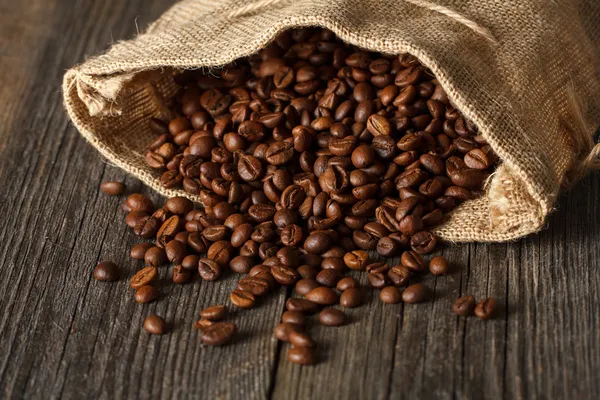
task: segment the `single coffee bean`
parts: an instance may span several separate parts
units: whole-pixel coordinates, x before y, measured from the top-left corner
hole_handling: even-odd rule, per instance
[[[190,212],[194,208],[192,201],[186,198],[182,197],[174,197],[167,200],[165,204],[164,208],[172,214],[180,215],[184,215]]]
[[[231,341],[237,330],[237,328],[235,324],[231,322],[217,322],[206,328],[202,331],[201,338],[202,342],[207,345],[216,346],[227,344]]]
[[[400,249],[399,244],[394,240],[388,236],[379,239],[377,246],[377,252],[383,257],[391,258],[397,255]]]
[[[308,236],[304,243],[304,248],[308,253],[315,254],[321,254],[328,250],[332,246],[332,241],[330,236],[324,233],[316,232],[318,233],[313,233]]]
[[[126,199],[126,203],[131,211],[142,211],[148,214],[150,214],[153,212],[154,208],[152,201],[146,196],[142,194],[136,193],[131,195]]]
[[[157,299],[159,295],[159,291],[154,286],[148,285],[144,285],[137,289],[135,295],[135,301],[140,304],[143,304],[151,302]]]
[[[152,266],[148,266],[137,272],[131,279],[130,282],[130,287],[133,289],[138,289],[143,286],[147,285],[155,281],[158,277],[158,271],[156,267]]]
[[[210,246],[207,253],[208,259],[214,260],[218,265],[222,267],[227,265],[232,258],[232,254],[233,248],[230,242],[222,240],[214,243]]]
[[[118,196],[124,193],[126,189],[126,187],[123,183],[115,181],[106,181],[101,183],[100,188],[102,192],[111,196]]]
[[[313,289],[314,289],[320,286],[320,285],[316,280],[308,278],[303,278],[298,281],[295,286],[295,290],[298,295],[304,296]]]
[[[418,283],[407,287],[402,294],[402,300],[406,303],[416,303],[424,301],[430,298],[432,293],[430,288],[422,284]]]
[[[412,251],[404,251],[401,256],[401,264],[405,267],[414,272],[424,272],[427,267],[425,260],[416,252]]]
[[[249,256],[236,256],[231,260],[229,265],[231,270],[237,273],[243,274],[247,274],[255,264],[253,257]]]
[[[146,252],[150,248],[151,248],[155,246],[151,243],[140,243],[134,246],[133,246],[130,252],[131,259],[132,258],[138,260],[143,260]]]
[[[398,288],[394,286],[387,286],[382,289],[379,294],[379,299],[383,302],[389,304],[396,304],[400,302],[401,300],[401,294]]]
[[[337,304],[339,300],[339,296],[331,288],[325,287],[320,287],[312,290],[305,295],[306,299],[320,305],[332,305]]]
[[[219,321],[225,318],[226,314],[227,314],[227,310],[226,306],[222,305],[213,306],[203,309],[200,313],[201,317],[208,320],[213,321]]]
[[[230,292],[230,299],[233,305],[240,308],[247,309],[252,308],[256,301],[255,296],[251,293],[237,289]]]
[[[145,254],[144,258],[146,265],[158,266],[163,265],[168,263],[168,259],[164,249],[155,246],[148,249]]]
[[[363,250],[353,250],[353,251],[346,253],[343,258],[345,265],[349,268],[355,270],[364,270],[364,269],[369,261],[369,256],[367,252]]]
[[[319,313],[319,321],[322,325],[329,326],[339,326],[344,325],[346,321],[346,317],[344,313],[340,310],[333,308],[326,308]]]
[[[293,346],[298,347],[311,348],[316,346],[316,344],[306,333],[294,330],[289,332],[289,341]]]
[[[405,286],[408,282],[411,277],[412,277],[412,273],[410,269],[406,267],[401,265],[397,265],[392,267],[388,272],[388,277],[391,282],[396,286]]]
[[[490,297],[480,301],[475,308],[475,315],[480,319],[485,320],[493,318],[495,314],[496,310],[496,303],[495,299]]]
[[[140,219],[149,216],[143,211],[132,211],[128,213],[128,214],[125,221],[127,226],[131,228],[135,228],[135,226]]]
[[[214,260],[206,258],[203,258],[198,261],[198,271],[200,276],[203,280],[210,281],[215,281],[219,279],[222,273],[222,269],[220,265]]]
[[[149,315],[144,321],[143,326],[146,331],[151,334],[156,334],[158,335],[166,333],[167,329],[167,325],[164,319],[157,315]]]
[[[214,322],[206,319],[201,319],[197,321],[195,321],[193,325],[195,329],[202,331],[205,329],[206,329],[214,324]]]
[[[356,280],[355,278],[351,277],[348,276],[341,279],[337,282],[336,289],[342,292],[343,292],[351,288],[359,288],[359,284]]]
[[[318,307],[317,303],[314,302],[307,299],[291,298],[286,301],[286,309],[290,311],[299,311],[305,313],[313,313],[317,311]]]
[[[263,279],[257,275],[253,277],[245,277],[239,280],[237,285],[237,289],[246,292],[250,293],[255,296],[262,296],[268,293],[269,289],[269,283],[267,280]]]
[[[437,244],[437,240],[435,236],[431,232],[427,231],[422,231],[413,235],[410,242],[411,248],[416,252],[420,254],[427,254],[432,252],[435,248]]]
[[[336,269],[324,269],[318,273],[316,277],[316,281],[320,284],[324,286],[332,288],[336,286],[337,282],[341,279],[341,273]]]
[[[448,274],[450,269],[449,264],[446,258],[442,256],[436,256],[431,259],[429,263],[429,269],[432,275],[438,276],[439,275],[444,275]]]
[[[469,316],[473,315],[476,305],[476,301],[474,297],[469,295],[458,298],[454,304],[453,309],[454,313],[460,316]]]
[[[309,365],[316,364],[317,360],[313,350],[311,348],[303,347],[293,347],[288,350],[287,360],[291,362],[296,364],[305,365]]]
[[[98,281],[108,282],[112,282],[118,280],[120,275],[118,266],[112,262],[105,261],[99,263],[94,269],[93,274],[94,278]]]
[[[275,279],[280,285],[287,286],[295,284],[299,280],[299,275],[293,268],[283,265],[275,265],[271,267],[271,273]]]
[[[172,275],[172,279],[173,283],[178,284],[184,284],[190,281],[191,275],[190,271],[184,268],[180,265],[176,265],[173,269]]]
[[[172,263],[177,265],[181,263],[187,254],[187,246],[183,243],[176,240],[172,240],[166,245],[164,250],[166,254],[167,259]]]
[[[340,297],[340,306],[347,308],[354,308],[360,306],[362,303],[362,293],[360,288],[349,288],[342,293]]]
[[[305,324],[306,323],[306,319],[305,315],[301,312],[297,311],[285,311],[282,315],[282,322],[284,323],[288,323],[298,325],[300,326]]]

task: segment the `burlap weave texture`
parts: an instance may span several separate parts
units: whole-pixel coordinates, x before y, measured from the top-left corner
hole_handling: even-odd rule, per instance
[[[470,0],[299,0],[222,1],[184,0],[176,4],[142,34],[131,40],[115,44],[109,51],[69,70],[64,77],[63,88],[67,112],[83,136],[109,160],[142,180],[145,184],[166,195],[184,195],[198,202],[198,197],[161,187],[158,173],[145,165],[144,154],[154,135],[148,130],[148,118],[167,116],[169,101],[177,89],[171,77],[176,69],[217,67],[253,53],[271,41],[279,32],[299,26],[321,26],[332,30],[344,41],[370,50],[393,54],[411,53],[432,70],[452,101],[468,119],[472,120],[503,161],[489,182],[484,197],[462,204],[436,232],[443,239],[454,241],[501,241],[513,239],[540,230],[562,186],[579,177],[586,169],[598,166],[598,145],[594,150],[591,138],[600,121],[600,88],[597,57],[600,50],[600,0]]]

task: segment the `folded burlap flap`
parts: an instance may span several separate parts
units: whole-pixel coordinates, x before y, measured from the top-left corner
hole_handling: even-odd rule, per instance
[[[131,40],[115,44],[109,51],[69,70],[64,77],[63,87],[66,109],[76,127],[108,160],[136,176],[149,186],[166,196],[183,195],[197,202],[199,197],[161,187],[158,173],[146,166],[143,156],[154,135],[148,129],[149,117],[168,117],[168,103],[177,90],[172,77],[176,69],[217,67],[253,53],[267,44],[280,32],[299,26],[321,26],[331,30],[346,42],[371,50],[391,54],[410,53],[432,70],[452,101],[468,119],[472,120],[503,161],[487,183],[485,196],[460,205],[449,221],[435,230],[441,238],[452,241],[501,241],[513,239],[540,230],[561,188],[579,178],[590,168],[598,168],[600,148],[593,144],[592,134],[600,122],[600,89],[597,58],[600,48],[600,0],[549,1],[543,0],[482,0],[477,2],[458,0],[288,0],[230,1],[184,0],[171,8],[144,33]]]

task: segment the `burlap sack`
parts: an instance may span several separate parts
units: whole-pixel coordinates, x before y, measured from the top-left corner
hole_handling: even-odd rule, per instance
[[[67,72],[63,84],[66,109],[76,127],[106,158],[165,195],[183,195],[197,201],[197,197],[162,187],[157,173],[145,165],[144,154],[153,137],[148,128],[148,118],[166,116],[168,102],[176,90],[172,77],[174,69],[216,67],[251,54],[267,44],[281,31],[298,26],[322,26],[330,29],[346,42],[375,51],[395,54],[409,52],[433,71],[455,105],[474,122],[503,161],[489,182],[484,196],[464,204],[454,212],[450,221],[437,229],[438,236],[451,241],[501,241],[513,239],[540,230],[561,188],[579,177],[588,169],[598,167],[600,148],[593,145],[592,135],[600,120],[600,92],[597,57],[600,47],[600,0],[436,0],[432,2],[420,0],[278,0],[238,1],[185,0],[176,4],[142,34],[134,39],[114,45],[107,53],[91,59]]]

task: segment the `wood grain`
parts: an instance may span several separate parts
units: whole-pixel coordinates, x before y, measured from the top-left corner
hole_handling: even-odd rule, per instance
[[[348,312],[350,324],[337,328],[321,327],[313,317],[309,330],[320,345],[321,362],[314,367],[300,367],[286,362],[287,345],[278,344],[271,336],[288,295],[284,289],[271,295],[257,309],[232,315],[241,331],[232,345],[220,348],[203,347],[191,325],[204,306],[227,301],[229,290],[235,286],[236,276],[229,276],[218,284],[193,283],[178,287],[166,283],[168,268],[162,270],[161,300],[153,304],[137,306],[125,278],[115,284],[96,283],[91,277],[92,267],[100,260],[114,260],[128,277],[142,266],[128,258],[129,248],[138,240],[125,228],[119,200],[99,193],[102,180],[123,180],[131,191],[147,191],[141,184],[105,162],[75,131],[62,110],[60,87],[62,75],[68,67],[108,47],[114,41],[129,38],[172,4],[171,0],[91,1],[78,0],[13,2],[0,0],[0,213],[0,398],[236,398],[252,399],[341,398],[364,399],[409,398],[463,399],[498,398],[514,399],[559,398],[594,399],[600,397],[600,273],[600,212],[598,208],[600,177],[591,175],[562,197],[546,228],[538,235],[508,244],[464,244],[440,249],[456,267],[451,276],[422,278],[435,289],[434,301],[413,305],[383,305],[373,290],[365,290],[366,305]],[[494,321],[458,318],[450,311],[454,300],[462,294],[498,298],[502,310]],[[143,318],[154,311],[171,323],[171,334],[151,337],[141,329]],[[155,193],[148,193],[157,204],[162,201]]]

